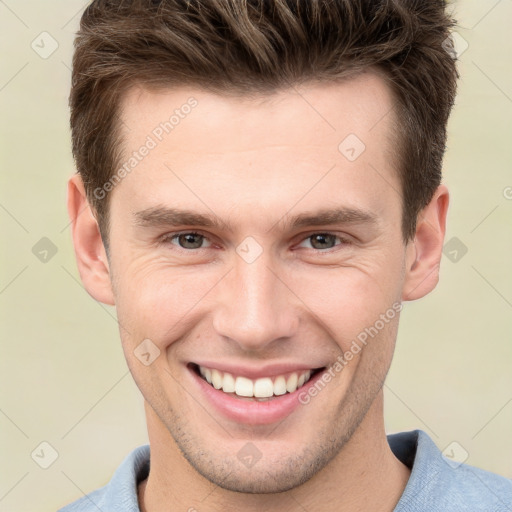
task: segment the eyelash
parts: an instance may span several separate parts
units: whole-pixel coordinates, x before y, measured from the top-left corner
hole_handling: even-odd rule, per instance
[[[351,241],[334,233],[321,231],[317,231],[309,234],[301,239],[300,244],[316,235],[334,236],[340,243],[331,248],[325,249],[308,248],[320,254],[325,253],[329,253],[337,249],[337,247],[351,245]],[[195,235],[203,237],[204,240],[208,240],[212,243],[208,236],[198,231],[181,231],[183,232],[172,233],[164,235],[161,239],[162,243],[170,243],[182,251],[189,252],[196,251],[202,249],[207,249],[210,247],[202,247],[195,249],[189,249],[181,247],[177,244],[172,244],[172,241],[182,235]]]

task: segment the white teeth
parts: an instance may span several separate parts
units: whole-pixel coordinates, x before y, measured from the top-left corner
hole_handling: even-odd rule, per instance
[[[294,373],[289,376],[287,381],[286,384],[286,389],[289,393],[294,392],[297,388],[298,378],[297,373]]]
[[[285,394],[287,392],[286,387],[286,381],[284,377],[282,376],[278,376],[280,377],[277,377],[274,383],[274,394],[278,396],[281,395]]]
[[[269,397],[273,396],[274,392],[274,387],[271,378],[260,378],[255,381],[253,395],[259,398]]]
[[[247,397],[253,397],[253,383],[250,379],[243,377],[237,377],[235,384],[235,392],[238,396]]]
[[[217,370],[199,366],[199,372],[213,387],[226,393],[234,393],[240,397],[254,398],[260,401],[264,401],[274,396],[278,396],[293,392],[304,384],[310,379],[312,371],[308,370],[300,372],[293,372],[286,378],[283,374],[272,379],[268,377],[253,380],[240,376],[236,377],[229,373],[224,373]]]
[[[218,370],[213,369],[211,372],[212,385],[213,385],[215,389],[220,389],[222,386],[223,378],[221,374]]]
[[[235,386],[235,381],[234,377],[230,374],[225,372],[223,381],[222,390],[227,393],[231,392],[235,392],[236,387]]]

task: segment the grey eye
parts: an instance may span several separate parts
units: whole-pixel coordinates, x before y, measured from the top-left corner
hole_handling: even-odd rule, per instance
[[[201,248],[204,240],[204,236],[200,234],[196,233],[184,233],[174,236],[178,241],[178,243],[182,248],[187,249],[196,249]]]
[[[337,238],[335,235],[319,233],[311,236],[307,239],[310,241],[312,247],[316,249],[327,249],[335,247]]]

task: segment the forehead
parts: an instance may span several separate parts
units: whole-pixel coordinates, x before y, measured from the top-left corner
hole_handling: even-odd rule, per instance
[[[311,82],[263,94],[241,94],[215,93],[197,88],[182,87],[152,91],[138,86],[129,89],[122,99],[121,106],[122,134],[129,147],[139,142],[141,133],[159,135],[159,126],[167,124],[169,130],[160,135],[169,135],[171,131],[175,149],[202,149],[218,152],[225,146],[218,143],[236,142],[238,149],[254,147],[255,140],[268,144],[324,145],[335,143],[349,133],[357,135],[363,142],[371,137],[393,136],[393,95],[390,87],[379,73],[368,71],[336,82]],[[217,130],[221,125],[226,129],[240,129],[236,133]],[[191,97],[197,102],[197,107],[189,108]]]
[[[377,210],[382,209],[386,200],[400,203],[399,183],[393,151],[395,145],[393,98],[390,88],[378,74],[368,72],[336,83],[310,83],[265,95],[254,96],[232,96],[209,92],[196,88],[180,88],[152,91],[134,87],[123,98],[121,114],[124,162],[140,156],[142,146],[151,146],[135,163],[136,167],[114,191],[114,195],[123,194],[141,208],[179,202],[187,195],[202,209],[200,198],[221,198],[223,204],[217,206],[260,205],[274,211],[282,203],[282,208],[290,208],[290,202],[298,199],[308,187],[316,189],[300,201],[305,209],[317,207],[322,193],[328,202],[333,200],[332,190],[337,188],[348,206],[356,206],[362,190],[372,199]],[[378,198],[384,188],[385,196]]]

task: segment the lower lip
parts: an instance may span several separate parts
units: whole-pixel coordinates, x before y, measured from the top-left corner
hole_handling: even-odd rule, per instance
[[[261,425],[274,423],[283,420],[299,407],[301,403],[298,398],[309,390],[321,377],[323,372],[321,371],[314,375],[305,385],[293,392],[278,396],[270,400],[261,402],[240,399],[216,389],[199,376],[192,368],[187,368],[192,375],[194,381],[201,391],[212,405],[216,409],[227,418],[238,423],[254,425]]]

